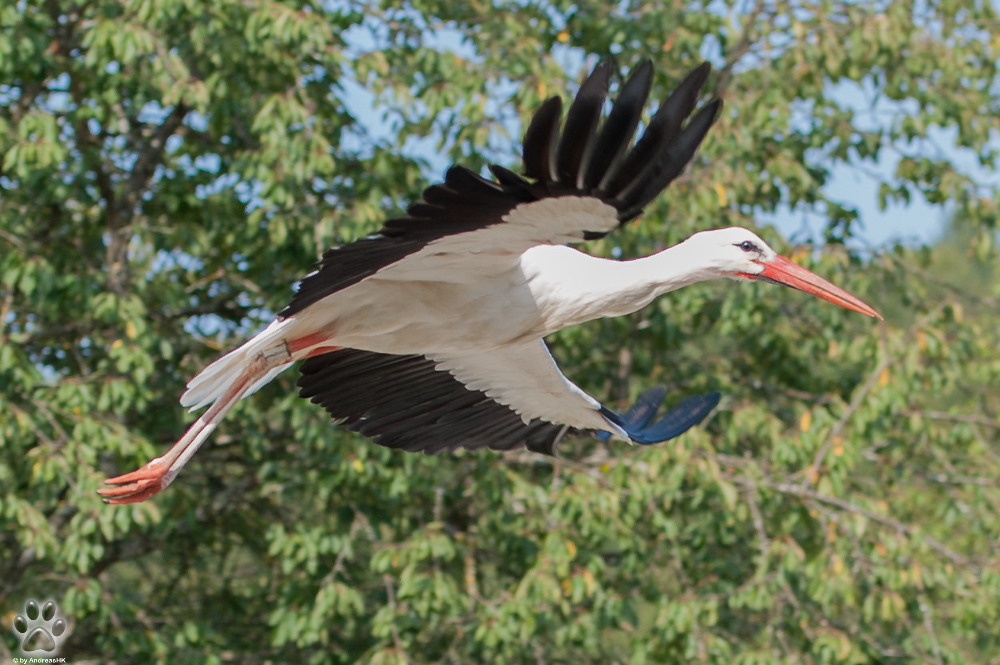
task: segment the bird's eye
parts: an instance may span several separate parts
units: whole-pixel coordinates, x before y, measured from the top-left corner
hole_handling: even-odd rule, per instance
[[[759,248],[751,241],[744,241],[737,246],[745,252],[760,252]]]

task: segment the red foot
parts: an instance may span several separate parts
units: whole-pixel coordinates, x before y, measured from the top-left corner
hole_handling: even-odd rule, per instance
[[[104,497],[105,504],[124,504],[141,502],[155,495],[165,488],[170,481],[164,482],[169,467],[165,465],[158,458],[151,461],[138,470],[106,480],[105,483],[111,485],[120,485],[117,487],[96,490]]]

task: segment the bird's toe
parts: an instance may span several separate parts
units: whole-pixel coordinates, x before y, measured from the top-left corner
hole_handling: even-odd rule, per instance
[[[164,489],[166,485],[164,481],[169,468],[157,458],[137,470],[108,479],[104,482],[109,485],[117,485],[117,487],[110,487],[97,490],[107,504],[124,504],[144,501]]]

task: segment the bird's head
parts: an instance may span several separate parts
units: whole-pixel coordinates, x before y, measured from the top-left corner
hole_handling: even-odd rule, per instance
[[[697,248],[704,248],[703,256],[712,257],[710,269],[722,276],[740,280],[745,279],[769,282],[786,286],[806,292],[848,309],[882,320],[881,314],[864,302],[808,270],[780,256],[758,236],[745,228],[731,227],[698,233],[690,239]]]

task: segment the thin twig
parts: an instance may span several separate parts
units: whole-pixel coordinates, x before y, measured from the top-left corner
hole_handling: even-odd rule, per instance
[[[581,460],[574,460],[562,457],[557,458],[546,456],[524,449],[520,449],[504,453],[503,458],[506,463],[519,463],[531,465],[550,465],[554,467],[557,463],[562,466],[589,477],[595,481],[602,487],[610,490],[612,486],[600,471],[600,467],[604,462],[613,461],[617,464],[626,463],[620,459],[613,459],[607,456],[590,456]]]
[[[951,476],[939,473],[929,473],[925,476],[931,481],[944,484],[967,485],[977,485],[987,487],[995,487],[1000,486],[1000,481],[995,479],[972,476]]]
[[[986,417],[971,415],[954,414],[936,411],[905,411],[900,414],[910,416],[915,415],[937,420],[943,420],[984,425],[993,428],[1000,429],[1000,420],[991,419]]]
[[[360,522],[361,527],[365,529],[370,541],[374,544],[378,541],[378,536],[366,515],[359,508],[355,502],[350,502],[349,505],[355,513],[355,519]]]
[[[930,606],[925,598],[922,594],[919,599],[919,606],[923,615],[924,626],[930,636],[935,660],[937,665],[943,665],[943,660],[939,643],[934,629]]]
[[[432,514],[433,521],[439,523],[442,521],[443,500],[445,488],[441,486],[434,487],[435,499]]]
[[[873,371],[869,376],[864,385],[857,391],[848,407],[830,431],[811,465],[800,484],[800,489],[806,489],[818,475],[819,471],[834,440],[838,437],[850,418],[866,398],[882,374],[893,363],[893,357],[886,344],[886,356]],[[928,324],[930,320],[942,310],[948,302],[943,300],[940,304],[911,326],[903,340],[904,348],[912,336]]]
[[[920,538],[929,546],[959,565],[971,567],[977,569],[972,560],[952,550],[935,538],[929,535],[919,533],[917,529],[888,516],[881,515],[863,507],[839,498],[826,495],[812,490],[788,483],[782,483],[760,480],[756,481],[742,476],[731,476],[723,474],[726,479],[744,486],[748,486],[754,483],[765,486],[780,492],[799,496],[838,507],[846,511],[861,515],[884,525],[889,526],[907,535]]]
[[[756,500],[757,486],[755,482],[751,485],[748,485],[748,489],[744,494],[751,513],[752,521],[757,532],[760,543],[759,545],[762,557],[766,557],[771,542],[766,532],[763,518]]]
[[[391,624],[391,628],[394,644],[397,651],[406,659],[408,663],[413,663],[413,660],[403,647],[396,622],[397,606],[394,589],[391,576],[387,573],[383,575],[383,581],[387,594],[388,603],[393,615],[393,620]]]
[[[740,39],[726,56],[726,63],[720,71],[714,91],[716,97],[720,97],[731,80],[733,68],[750,49],[753,45],[755,40],[755,29],[757,20],[764,10],[764,0],[756,0],[755,4],[745,20],[743,33]]]
[[[807,488],[817,476],[827,454],[834,441],[838,437],[848,421],[866,398],[882,374],[893,361],[892,355],[888,354],[883,360],[872,372],[861,389],[857,391],[848,407],[829,432],[800,485],[802,489]]]
[[[987,296],[982,296],[968,291],[937,276],[930,272],[914,266],[910,265],[903,261],[895,262],[905,270],[914,274],[947,290],[956,295],[975,301],[979,302],[993,308],[1000,307],[1000,300]]]
[[[351,547],[357,532],[361,526],[361,521],[355,516],[350,528],[347,541],[338,554],[331,569],[321,582],[320,585],[322,587],[329,583],[335,582],[337,575],[343,572],[343,568],[347,553]]]

